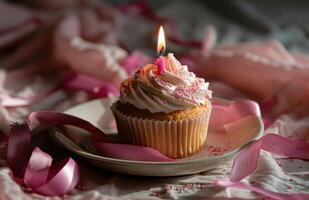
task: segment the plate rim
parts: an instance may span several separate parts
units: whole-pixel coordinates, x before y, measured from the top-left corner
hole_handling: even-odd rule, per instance
[[[238,148],[227,152],[221,155],[214,155],[207,157],[203,157],[199,159],[186,160],[176,161],[178,160],[172,161],[161,162],[155,161],[141,161],[121,159],[108,157],[95,154],[87,151],[75,150],[73,151],[68,147],[57,137],[55,133],[51,136],[65,148],[68,149],[72,152],[81,156],[88,159],[94,159],[98,161],[103,161],[111,163],[116,163],[120,164],[120,163],[128,165],[164,165],[171,166],[169,165],[190,164],[194,164],[202,162],[217,160],[227,158],[235,154],[248,145],[253,142],[259,139],[263,136],[264,129],[264,125],[261,116],[253,116],[258,120],[259,126],[258,125],[259,130],[255,137]],[[63,111],[63,113],[70,114],[70,111],[77,108],[77,107],[84,106],[88,104],[92,104],[95,102],[100,102],[109,99],[117,99],[114,97],[105,97],[107,98],[96,99],[79,104],[71,107]],[[215,97],[214,100],[221,102],[225,104],[228,102],[234,102],[232,101]],[[56,130],[52,130],[61,134],[63,134]],[[91,124],[95,126],[97,125]]]

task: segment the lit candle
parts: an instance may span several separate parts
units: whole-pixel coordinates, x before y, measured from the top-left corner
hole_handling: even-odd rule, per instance
[[[162,26],[160,26],[158,37],[157,48],[157,52],[159,56],[162,56],[163,52],[164,54],[166,44],[165,43],[165,36],[164,31]]]
[[[158,37],[157,48],[157,52],[159,56],[159,57],[156,61],[155,63],[158,68],[158,75],[161,75],[165,70],[165,61],[163,57],[162,56],[165,50],[165,38],[164,31],[162,26],[160,26]]]

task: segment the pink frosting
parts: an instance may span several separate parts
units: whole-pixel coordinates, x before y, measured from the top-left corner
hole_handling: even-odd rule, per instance
[[[173,111],[190,109],[195,106],[206,105],[213,93],[208,89],[209,83],[202,78],[198,78],[195,74],[189,71],[187,66],[182,64],[170,53],[165,57],[161,56],[156,60],[155,65],[147,65],[135,73],[134,77],[126,80],[120,90],[121,93],[120,100],[125,103],[129,103],[141,109],[146,109],[153,113],[160,112],[168,113]]]

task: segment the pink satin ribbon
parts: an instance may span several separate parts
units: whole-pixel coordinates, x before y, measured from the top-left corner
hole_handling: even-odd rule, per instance
[[[133,145],[108,143],[103,132],[99,129],[87,121],[73,116],[61,113],[45,111],[33,112],[28,117],[27,123],[21,125],[17,124],[12,125],[9,135],[7,150],[7,158],[8,164],[12,171],[17,182],[27,187],[32,189],[32,191],[45,195],[54,196],[60,196],[69,192],[77,185],[79,178],[79,169],[77,164],[72,158],[67,158],[56,165],[51,167],[52,159],[48,154],[43,152],[37,147],[32,152],[31,141],[31,131],[39,127],[47,127],[61,125],[70,125],[81,128],[91,133],[92,135],[91,139],[98,152],[103,156],[107,156],[122,159],[164,162],[173,160],[163,155],[157,151],[151,148]]]
[[[32,152],[31,145],[31,130],[40,127],[45,127],[61,125],[72,125],[84,129],[92,134],[91,140],[100,155],[110,157],[129,160],[152,161],[158,162],[173,161],[173,160],[163,155],[157,151],[151,148],[133,145],[109,143],[102,131],[87,121],[76,117],[61,113],[44,111],[30,113],[26,124],[12,126],[9,137],[7,155],[8,163],[12,170],[18,182],[30,188],[34,191],[46,195],[62,195],[71,191],[78,182],[78,167],[74,160],[69,158],[63,161],[54,168],[50,166],[52,158],[47,154],[36,148]],[[235,183],[255,171],[261,149],[280,155],[303,159],[309,159],[309,144],[304,142],[282,137],[283,136],[272,134],[267,135],[245,147],[239,154],[234,161],[230,178],[233,184],[223,184],[225,182],[218,182],[222,184],[217,184],[224,187],[232,187],[245,184],[241,183]],[[221,125],[241,118],[250,115],[260,115],[259,107],[255,102],[244,100],[242,101],[237,101],[232,104],[225,106],[214,103],[211,120],[211,125]],[[247,187],[239,187],[256,191],[263,191],[263,194],[270,197],[271,192],[264,189],[249,186]]]
[[[9,135],[7,151],[7,158],[8,164],[12,171],[15,179],[18,183],[29,188],[34,192],[51,196],[61,196],[71,191],[77,184],[79,180],[79,168],[76,162],[72,159],[68,158],[52,166],[52,158],[37,147],[32,152],[31,141],[31,131],[28,124],[20,124],[22,125],[14,124],[11,129]]]
[[[240,101],[236,101],[229,105],[224,106],[215,102],[212,103],[212,113],[216,113],[211,115],[210,121],[210,125],[214,126],[221,125],[235,121],[250,115],[261,116],[259,105],[256,102],[248,100],[238,100]]]
[[[106,135],[99,129],[87,121],[73,116],[61,113],[56,112],[44,111],[34,112],[29,115],[28,120],[31,127],[44,126],[71,125],[85,130],[92,134],[91,137],[91,142],[96,148],[100,155],[108,157],[112,157],[120,159],[130,160],[149,161],[163,162],[170,161],[174,161],[174,159],[169,158],[160,153],[154,149],[146,147],[127,144],[121,144],[111,143],[106,139]]]
[[[309,160],[309,143],[303,141],[299,141],[274,134],[267,134],[260,139],[252,143],[246,147],[241,150],[241,151],[235,159],[232,168],[230,178],[231,181],[236,182],[241,180],[252,173],[256,170],[261,149],[268,152],[283,156],[294,158]]]
[[[253,191],[274,199],[294,199],[296,200],[309,198],[309,194],[300,193],[284,194],[276,193],[265,189],[240,182],[244,178],[254,172],[257,168],[260,152],[262,150],[279,155],[294,158],[309,160],[309,144],[304,141],[299,141],[274,134],[268,134],[248,145],[240,151],[238,155],[234,160],[229,181],[220,181],[222,180],[215,181],[215,185],[223,187],[232,187],[240,189],[244,189]],[[251,115],[261,116],[260,110],[258,104],[254,102],[245,100],[237,101],[228,106],[222,106],[214,104],[213,109],[214,114],[212,116],[210,123],[212,125],[220,125],[231,122],[246,116]]]

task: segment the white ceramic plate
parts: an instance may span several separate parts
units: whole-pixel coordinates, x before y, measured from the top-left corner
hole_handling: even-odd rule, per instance
[[[174,162],[148,162],[117,159],[95,155],[95,151],[88,141],[89,133],[77,128],[67,127],[68,134],[64,135],[59,132],[53,134],[55,139],[63,146],[86,160],[96,166],[103,169],[120,173],[147,176],[170,176],[187,175],[209,170],[215,168],[220,164],[231,158],[238,151],[247,144],[261,137],[264,129],[261,118],[256,116],[248,116],[234,123],[218,127],[212,127],[210,126],[206,145],[204,149],[197,154],[188,158],[180,159]],[[113,97],[104,99],[91,101],[68,109],[65,113],[85,119],[109,134],[111,138],[117,139],[117,132],[113,116],[109,108],[115,100]],[[216,99],[216,103],[229,104],[227,100]],[[222,132],[222,128],[228,131]]]

